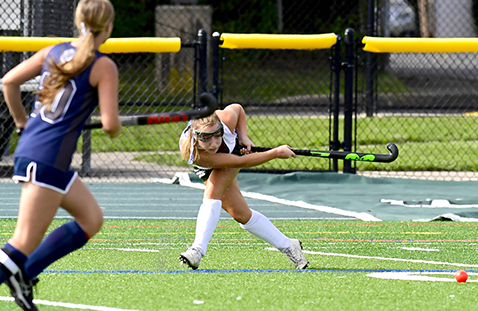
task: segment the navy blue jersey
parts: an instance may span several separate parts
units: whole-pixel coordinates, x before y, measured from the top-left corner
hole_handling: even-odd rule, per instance
[[[15,157],[24,157],[56,168],[63,171],[67,170],[71,163],[73,154],[76,150],[77,142],[85,123],[98,104],[98,96],[97,89],[92,87],[89,82],[89,78],[92,67],[96,60],[104,54],[96,52],[96,57],[92,64],[81,73],[69,80],[64,88],[59,91],[52,104],[50,111],[38,101],[38,94],[35,99],[35,107],[26,125],[15,151]],[[48,74],[49,61],[62,62],[70,60],[77,51],[70,43],[63,43],[54,46],[47,56],[43,65],[39,89],[41,89],[44,79]]]

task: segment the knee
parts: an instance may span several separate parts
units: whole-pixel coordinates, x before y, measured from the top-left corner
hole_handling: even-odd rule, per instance
[[[90,216],[86,219],[80,219],[82,220],[77,219],[77,221],[82,228],[88,236],[90,238],[91,238],[98,233],[101,229],[103,225],[104,220],[103,219],[103,215],[100,209],[98,213],[94,213],[94,215],[88,215]]]
[[[237,222],[241,224],[245,224],[249,221],[251,217],[251,213],[250,210],[246,210],[248,211],[233,211],[229,212],[229,213],[233,219]]]
[[[227,189],[219,186],[208,184],[210,185],[206,185],[206,188],[204,192],[203,198],[206,199],[212,199],[221,200],[226,190]]]
[[[104,222],[103,215],[100,216],[102,217],[98,217],[93,221],[91,231],[92,229],[92,234],[90,235],[91,237],[97,234],[102,228]]]

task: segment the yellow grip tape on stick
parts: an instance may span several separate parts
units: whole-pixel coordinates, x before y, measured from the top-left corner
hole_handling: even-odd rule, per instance
[[[222,41],[221,48],[236,49],[282,49],[305,50],[328,49],[337,43],[337,37],[334,33],[314,35],[295,35],[273,34],[240,34],[222,33],[220,39]]]
[[[173,53],[178,52],[181,48],[181,40],[178,36],[173,38],[110,38],[105,43],[100,46],[99,51],[103,53]],[[75,40],[78,38],[68,38],[54,37],[50,38],[42,37],[0,37],[0,52],[35,52],[41,50],[42,48],[64,42],[70,42]]]
[[[391,38],[369,37],[366,36],[362,39],[362,43],[365,44],[363,50],[367,52],[380,53],[471,53],[478,52],[478,38]]]

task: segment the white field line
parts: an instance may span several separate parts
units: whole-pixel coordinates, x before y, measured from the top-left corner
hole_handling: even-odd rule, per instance
[[[244,197],[266,201],[280,204],[319,211],[337,215],[353,217],[360,220],[367,221],[381,221],[381,220],[371,215],[366,213],[362,213],[354,212],[326,206],[320,206],[311,204],[301,201],[293,201],[282,199],[275,197],[258,193],[248,192],[241,191]],[[180,186],[184,186],[199,189],[205,189],[205,185],[198,183],[194,183],[190,181],[188,173],[176,173],[173,179],[164,179],[154,178],[150,181],[154,182],[158,182],[168,184],[179,182]]]
[[[421,251],[434,252],[438,252],[441,250],[437,249],[424,248],[412,247],[402,247],[400,248],[404,250],[415,251]]]
[[[457,282],[455,278],[451,278],[435,277],[428,276],[425,274],[438,275],[454,275],[454,272],[377,272],[375,273],[371,273],[367,274],[368,277],[372,277],[382,279],[404,280],[415,281],[431,281],[452,282]],[[467,280],[466,283],[473,282],[478,282],[478,280]],[[468,275],[478,275],[478,273],[468,273]]]
[[[142,249],[136,249],[118,248],[90,248],[88,249],[95,250],[114,250],[130,252],[150,252],[148,253],[155,252],[160,252],[160,250]]]
[[[385,257],[367,256],[347,254],[337,253],[328,253],[324,252],[312,251],[303,250],[303,253],[317,255],[332,256],[341,257],[356,258],[365,259],[382,260],[389,261],[408,262],[419,263],[439,265],[446,265],[462,267],[472,267],[476,268],[478,265],[474,264],[453,263],[447,262],[434,261],[420,260],[413,259],[393,258]],[[273,248],[265,248],[268,250],[278,251],[277,249]]]
[[[79,304],[68,303],[58,302],[48,301],[46,300],[34,299],[33,302],[38,305],[47,305],[51,306],[68,308],[73,309],[91,310],[96,311],[140,311],[138,310],[123,309],[107,307],[99,306],[94,306]],[[13,297],[8,297],[0,296],[0,301],[14,301]]]

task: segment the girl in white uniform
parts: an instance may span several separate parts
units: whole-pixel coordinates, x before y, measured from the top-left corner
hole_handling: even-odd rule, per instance
[[[194,243],[187,251],[180,254],[181,263],[185,263],[193,269],[197,269],[202,258],[206,253],[208,245],[219,219],[221,208],[228,212],[240,225],[245,230],[269,243],[276,248],[286,254],[297,269],[305,269],[309,262],[303,255],[301,242],[296,239],[290,239],[280,231],[262,214],[254,210],[250,209],[241,193],[236,176],[241,168],[256,166],[277,158],[285,159],[296,156],[288,146],[284,145],[262,153],[250,153],[251,149],[254,145],[247,135],[246,115],[241,105],[232,103],[223,110],[218,110],[210,116],[191,121],[183,132],[180,138],[180,148],[182,157],[190,164],[194,164],[196,173],[204,182],[206,186],[202,203],[197,217],[196,232]],[[239,150],[241,144],[243,149]]]

